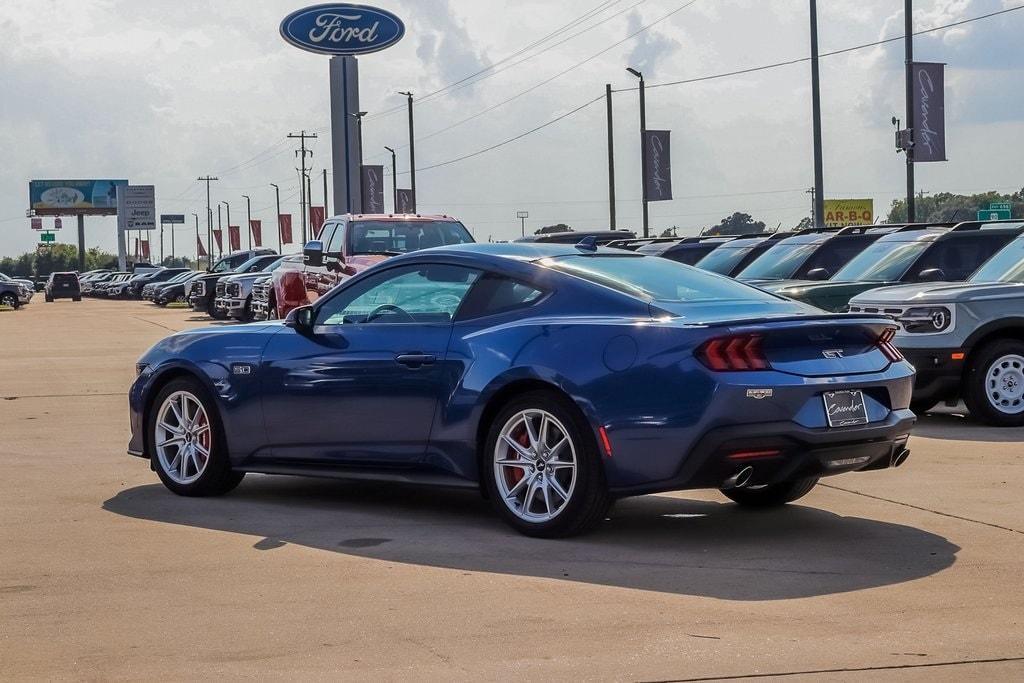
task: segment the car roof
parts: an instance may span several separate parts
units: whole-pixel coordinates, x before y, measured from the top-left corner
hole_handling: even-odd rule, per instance
[[[459,220],[449,215],[431,214],[355,214],[348,213],[334,215],[329,220],[370,220],[399,222],[432,221],[457,221]]]

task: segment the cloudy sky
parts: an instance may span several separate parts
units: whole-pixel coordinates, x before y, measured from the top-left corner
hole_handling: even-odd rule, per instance
[[[424,95],[458,83],[416,106],[418,181],[420,210],[456,215],[482,240],[518,236],[517,210],[530,211],[529,228],[562,221],[579,228],[605,228],[608,220],[605,111],[602,100],[511,144],[457,163],[426,169],[517,136],[603,95],[605,82],[624,90],[636,85],[624,66],[642,68],[650,86],[805,57],[809,51],[807,0],[378,0],[406,22],[407,34],[398,46],[360,58],[362,108],[370,112],[363,127],[367,162],[385,162],[384,145],[399,146],[399,184],[407,184],[407,129],[401,89]],[[282,17],[305,4],[291,0],[4,0],[0,7],[0,255],[32,249],[36,238],[25,215],[31,178],[127,178],[137,184],[155,184],[159,212],[204,215],[205,191],[197,176],[213,174],[213,201],[229,201],[236,224],[249,193],[255,218],[273,221],[273,181],[281,186],[285,212],[298,212],[296,160],[287,133],[304,129],[318,132],[312,163],[317,175],[330,164],[327,58],[291,48],[277,34]],[[679,226],[681,234],[693,233],[737,209],[786,228],[810,212],[806,189],[812,184],[809,65],[802,63],[748,74],[648,90],[648,127],[672,129],[674,200],[651,205],[651,229]],[[1023,130],[1024,10],[919,37],[914,46],[918,60],[947,62],[948,163],[918,166],[918,188],[930,192],[1020,189]],[[826,194],[830,197],[872,197],[880,213],[903,191],[903,159],[893,152],[891,115],[903,115],[901,42],[821,59]],[[820,49],[824,53],[902,34],[902,0],[828,0],[819,3]],[[613,96],[619,227],[640,228],[637,93],[627,90]],[[915,27],[920,30],[1022,4],[1017,0],[916,0]],[[113,219],[87,218],[88,245],[115,249]],[[64,228],[59,240],[74,242],[73,229]],[[177,245],[192,243],[183,229]],[[560,27],[558,37],[538,42]]]

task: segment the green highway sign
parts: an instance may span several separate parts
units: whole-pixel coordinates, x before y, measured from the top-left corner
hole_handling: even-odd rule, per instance
[[[51,232],[45,232],[40,234],[40,242],[55,242],[55,234]]]
[[[993,211],[1011,211],[1011,203],[1007,202],[990,202],[989,209]]]
[[[999,209],[995,210],[991,209],[977,211],[977,221],[988,221],[1007,220],[1011,219],[1011,211],[1008,209]]]

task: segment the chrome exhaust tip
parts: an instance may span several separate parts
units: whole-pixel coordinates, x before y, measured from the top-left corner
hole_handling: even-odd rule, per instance
[[[747,466],[736,473],[724,481],[721,488],[725,489],[740,488],[746,487],[750,483],[754,470],[752,466]]]
[[[891,462],[891,467],[896,468],[901,466],[909,458],[910,454],[909,449],[904,448],[893,456]]]

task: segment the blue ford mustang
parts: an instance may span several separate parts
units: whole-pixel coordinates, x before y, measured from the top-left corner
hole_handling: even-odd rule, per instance
[[[588,245],[512,243],[443,247],[395,257],[345,282],[313,305],[294,310],[287,321],[191,330],[165,338],[141,357],[130,393],[132,455],[148,458],[164,484],[178,495],[220,495],[237,486],[246,472],[327,476],[480,488],[510,525],[532,536],[565,536],[583,531],[601,521],[617,497],[672,490],[715,487],[741,505],[770,507],[804,496],[822,476],[900,465],[909,453],[905,445],[915,417],[909,409],[913,369],[889,342],[895,328],[887,318],[825,313],[720,276],[663,259]]]

